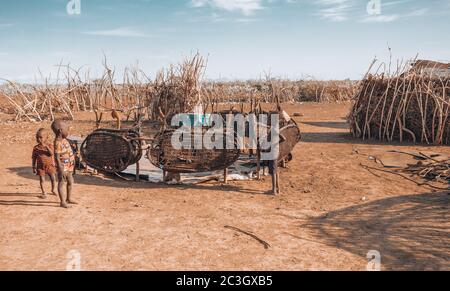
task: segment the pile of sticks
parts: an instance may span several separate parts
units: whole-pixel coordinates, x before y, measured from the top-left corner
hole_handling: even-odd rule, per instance
[[[381,64],[375,72],[371,74],[371,70],[376,62],[374,61],[369,72],[361,82],[357,93],[354,99],[354,104],[349,116],[349,121],[353,135],[358,138],[369,139],[378,139],[382,141],[408,141],[439,145],[448,145],[450,141],[450,125],[449,121],[450,99],[450,75],[427,74],[423,74],[407,70],[409,63],[399,64],[394,72],[389,69],[379,72],[385,65]]]
[[[393,165],[389,165],[377,157],[369,155],[364,155],[370,157],[368,158],[383,167],[372,167],[361,163],[360,166],[367,170],[376,176],[381,177],[374,172],[382,172],[394,175],[399,176],[416,184],[419,186],[424,186],[439,190],[450,190],[450,160],[448,157],[437,154],[428,155],[421,152],[415,153],[393,150],[388,153],[392,153],[410,156],[419,162],[414,163],[409,163],[404,166]],[[445,187],[441,187],[444,183]]]
[[[152,108],[152,120],[156,120],[166,122],[170,120],[175,114],[184,113],[190,113],[194,112],[194,108],[202,103],[201,89],[202,83],[201,81],[203,77],[206,66],[205,61],[198,53],[192,59],[188,59],[176,66],[171,66],[167,69],[159,72],[153,84],[153,91],[151,104]]]
[[[416,176],[428,181],[432,181],[444,183],[450,183],[450,160],[442,161],[435,160],[431,157],[427,157],[427,159],[421,161],[414,165],[410,165],[402,171],[404,172]]]

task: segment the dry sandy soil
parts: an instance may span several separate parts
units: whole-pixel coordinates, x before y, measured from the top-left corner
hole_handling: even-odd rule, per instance
[[[369,154],[379,154],[392,149],[422,151],[426,150],[450,154],[450,148],[392,144],[386,145],[353,139],[348,132],[345,117],[349,108],[348,104],[305,104],[287,107],[290,113],[301,112],[304,116],[296,118],[301,124],[304,139],[294,150],[295,159],[281,174],[282,194],[275,197],[264,194],[270,187],[270,178],[265,177],[263,181],[233,182],[228,185],[213,183],[195,186],[170,186],[146,183],[130,183],[97,176],[77,175],[75,195],[80,205],[67,210],[59,208],[56,196],[45,201],[38,199],[38,181],[32,174],[30,157],[36,129],[50,124],[8,123],[2,115],[0,149],[0,270],[66,270],[68,252],[75,250],[81,254],[81,268],[85,270],[337,270],[365,270],[368,262],[367,254],[371,249],[381,252],[382,270],[450,270],[450,230],[449,213],[450,197],[448,191],[432,191],[396,176],[382,173],[372,174],[361,167],[360,163],[371,164],[366,157],[354,154],[354,150]],[[81,118],[72,124],[72,134],[87,134],[93,127],[92,119]],[[232,226],[253,233],[271,245],[267,250],[254,238],[225,227]]]

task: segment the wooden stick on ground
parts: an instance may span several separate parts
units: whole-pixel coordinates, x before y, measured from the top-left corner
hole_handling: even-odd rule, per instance
[[[267,248],[271,247],[270,244],[251,233],[235,227],[226,225],[225,228],[233,230],[244,234],[251,237],[256,240],[263,245],[265,249],[269,249]]]

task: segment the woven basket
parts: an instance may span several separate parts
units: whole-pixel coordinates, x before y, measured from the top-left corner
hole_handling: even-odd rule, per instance
[[[172,137],[175,131],[174,128],[163,132],[157,136],[148,153],[148,157],[152,164],[166,171],[176,173],[197,173],[214,171],[226,169],[237,161],[240,155],[240,150],[236,148],[232,150],[224,149],[211,150],[205,149],[186,149],[178,150],[173,148],[172,143]],[[209,129],[203,128],[203,134]],[[226,140],[225,134],[222,140]],[[194,139],[192,133],[192,144]]]
[[[134,130],[121,130],[99,129],[90,134],[83,143],[81,147],[81,154],[84,162],[89,166],[100,171],[110,173],[117,173],[123,171],[140,160],[142,156],[142,152],[140,147],[140,143],[137,139],[140,135]]]
[[[283,140],[280,140],[279,149],[279,156],[278,161],[281,161],[287,158],[301,139],[301,134],[300,129],[296,122],[292,120],[286,125],[280,129],[280,136],[281,136]]]

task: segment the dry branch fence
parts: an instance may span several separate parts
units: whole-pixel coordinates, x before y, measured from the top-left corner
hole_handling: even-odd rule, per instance
[[[75,112],[83,111],[112,110],[120,111],[129,118],[132,114],[143,109],[150,119],[157,120],[163,117],[168,118],[173,114],[179,112],[191,112],[198,103],[202,103],[207,108],[216,106],[220,103],[247,103],[257,100],[262,103],[289,102],[330,102],[349,101],[355,93],[356,87],[356,82],[350,81],[333,81],[301,80],[295,81],[272,78],[268,76],[261,80],[220,82],[204,80],[203,75],[206,68],[206,61],[199,54],[177,65],[171,66],[167,69],[160,71],[153,80],[140,69],[135,67],[125,69],[121,75],[123,79],[117,80],[116,70],[110,67],[105,59],[103,63],[104,71],[100,78],[92,79],[89,69],[59,64],[56,78],[45,77],[41,75],[41,80],[38,84],[32,85],[15,83],[8,80],[1,80],[5,83],[0,86],[0,111],[15,115],[16,120],[40,121],[46,119],[53,120],[56,116],[63,116],[73,119]]]

